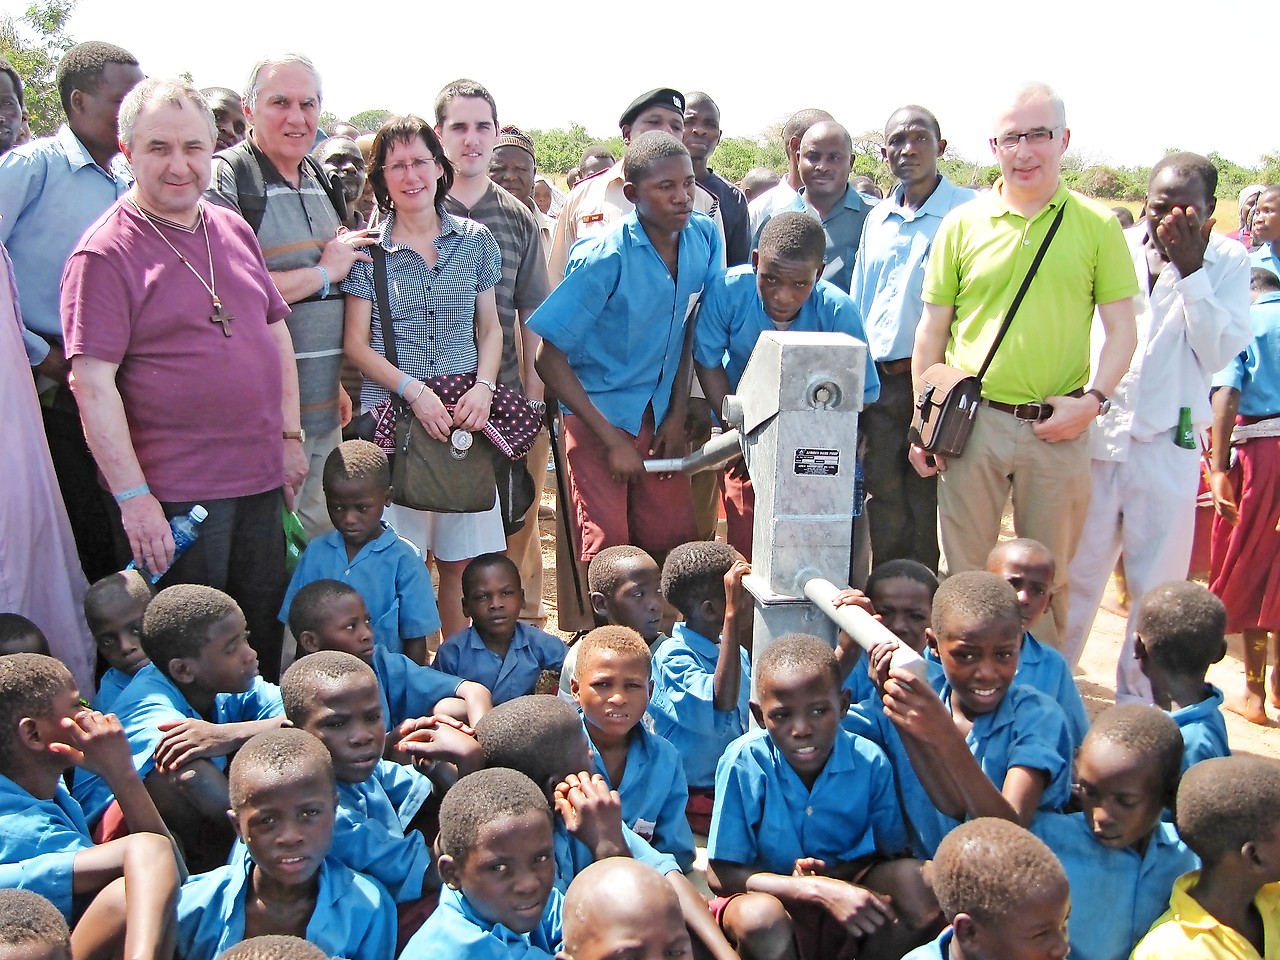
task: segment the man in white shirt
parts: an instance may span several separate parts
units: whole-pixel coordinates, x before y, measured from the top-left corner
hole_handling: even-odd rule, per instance
[[[1092,493],[1083,535],[1069,567],[1070,598],[1063,654],[1073,668],[1080,658],[1110,572],[1122,550],[1133,603],[1117,670],[1117,702],[1152,699],[1150,688],[1134,655],[1135,629],[1142,595],[1163,582],[1186,578],[1191,552],[1200,461],[1198,439],[1181,436],[1179,425],[1184,409],[1197,433],[1212,421],[1208,398],[1210,378],[1249,342],[1249,258],[1240,243],[1211,231],[1218,172],[1206,157],[1177,152],[1156,163],[1149,183],[1146,218],[1125,232],[1137,274],[1148,279],[1135,301],[1139,341],[1128,369],[1099,420],[1093,440]],[[1095,355],[1101,330],[1095,321]]]

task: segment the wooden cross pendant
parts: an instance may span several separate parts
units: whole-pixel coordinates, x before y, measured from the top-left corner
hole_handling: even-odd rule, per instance
[[[210,322],[221,324],[224,336],[230,338],[232,334],[230,327],[231,322],[236,318],[225,311],[219,299],[215,298],[212,302],[216,312],[210,318]]]

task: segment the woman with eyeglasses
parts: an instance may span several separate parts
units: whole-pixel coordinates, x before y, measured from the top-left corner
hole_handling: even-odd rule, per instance
[[[386,359],[372,263],[357,263],[342,285],[346,298],[344,350],[365,378],[360,397],[361,410],[370,411],[396,392],[434,439],[448,443],[454,430],[477,431],[488,421],[500,363],[502,337],[493,290],[501,274],[501,256],[496,241],[483,225],[446,213],[443,204],[453,182],[453,170],[431,125],[413,115],[388,119],[374,137],[368,174],[381,218],[381,246],[386,255],[388,304],[394,318],[395,367]],[[438,605],[445,637],[464,628],[461,577],[467,562],[478,554],[506,549],[497,499],[490,510],[477,513],[434,513],[395,505],[388,508],[387,519],[397,532],[434,558],[439,575]],[[450,412],[423,378],[474,372],[476,381]]]

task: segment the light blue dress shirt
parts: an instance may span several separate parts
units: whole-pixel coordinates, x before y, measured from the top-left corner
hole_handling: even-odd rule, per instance
[[[1269,241],[1250,253],[1250,267],[1265,269],[1280,277],[1280,257],[1278,257],[1273,243]]]
[[[511,643],[503,659],[489,649],[473,626],[453,635],[441,644],[432,666],[453,676],[480,683],[489,689],[495,706],[508,700],[531,693],[542,670],[561,671],[567,651],[564,641],[543,631],[519,622]]]
[[[402,639],[433,635],[441,626],[432,582],[420,550],[383,521],[383,532],[361,548],[354,559],[348,561],[345,541],[339,531],[331,531],[312,540],[300,558],[282,604],[279,619],[286,624],[294,596],[303,586],[320,579],[334,579],[350,585],[360,594],[370,615],[375,643],[397,653],[403,653]]]
[[[371,665],[377,678],[383,710],[384,723],[388,732],[399,727],[403,720],[431,715],[434,707],[440,700],[454,696],[463,680],[440,670],[418,664],[406,655],[394,652],[383,646],[374,645]]]
[[[327,956],[358,960],[392,960],[396,947],[397,921],[395,905],[381,884],[327,857],[319,867],[315,906],[306,927],[305,939],[323,950]],[[177,955],[185,960],[214,960],[222,951],[245,940],[245,906],[250,884],[251,859],[244,853],[226,865],[189,879],[181,888],[177,910]]]
[[[556,866],[555,888],[563,894],[576,875],[594,862],[594,855],[586,845],[570,834],[561,817],[557,813],[554,825],[554,847]],[[648,843],[623,823],[622,829],[623,839],[633,859],[652,868],[662,875],[680,871],[679,865],[672,856],[657,851]]]
[[[853,272],[850,291],[865,324],[872,357],[875,361],[896,360],[912,356],[916,328],[923,313],[922,287],[929,250],[943,218],[948,212],[976,195],[973,190],[956,186],[940,175],[937,188],[918,209],[912,210],[903,204],[903,188],[900,183],[887,198],[875,205],[867,215]]]
[[[43,896],[55,905],[70,923],[73,918],[73,865],[76,853],[94,846],[82,809],[59,782],[52,800],[39,799],[8,778],[0,776],[0,887],[27,889]]]
[[[415,769],[382,759],[369,779],[358,783],[338,782],[338,806],[331,857],[377,880],[387,888],[398,904],[421,898],[423,880],[431,863],[430,849],[422,834],[417,831],[404,832],[431,793],[431,782]]]
[[[1259,296],[1250,309],[1250,319],[1253,335],[1252,343],[1213,378],[1212,387],[1230,386],[1240,391],[1239,412],[1242,416],[1269,417],[1280,414],[1280,293],[1272,292]]]
[[[1167,908],[1174,881],[1183,874],[1200,867],[1199,859],[1181,842],[1172,823],[1158,823],[1142,856],[1131,848],[1119,850],[1107,848],[1096,841],[1083,814],[1038,813],[1030,830],[1048,845],[1060,861],[1067,876],[1071,894],[1071,912],[1067,927],[1073,960],[1111,960],[1128,957],[1137,943]]]
[[[1181,773],[1185,773],[1190,766],[1206,759],[1231,756],[1226,725],[1221,709],[1224,702],[1224,693],[1214,685],[1206,683],[1206,699],[1201,702],[1172,711],[1170,715],[1180,728],[1185,743]]]
[[[120,695],[132,680],[132,676],[114,668],[109,668],[99,681],[97,693],[93,701],[94,709],[103,712],[113,712],[114,706]]]
[[[61,342],[60,283],[66,261],[85,231],[126,192],[134,180],[122,155],[113,158],[109,171],[100,167],[65,123],[54,136],[36,139],[0,155],[0,242],[7,246],[18,282],[28,361],[33,366],[44,360],[50,350],[45,336]]]
[[[612,425],[634,436],[639,434],[645,410],[652,405],[655,426],[660,426],[667,414],[684,340],[687,313],[707,284],[722,272],[723,244],[719,228],[708,216],[695,212],[680,234],[676,281],[651,242],[634,211],[603,234],[584,238],[571,247],[565,278],[529,319],[527,326],[563,352],[589,398]]]
[[[400,960],[550,960],[560,947],[562,936],[563,894],[552,887],[542,918],[531,933],[521,934],[481,916],[462,892],[446,886],[441,889],[439,903],[435,910],[408,942],[400,955]]]
[[[751,680],[748,653],[739,647],[741,676],[736,709],[726,711],[714,708],[714,677],[721,645],[676,622],[669,638],[653,652],[654,689],[649,710],[655,732],[672,743],[683,759],[686,777],[690,788],[709,789],[714,788],[717,763],[727,747],[748,729]]]
[[[709,858],[736,863],[790,877],[798,858],[813,857],[824,860],[829,868],[873,854],[895,855],[908,849],[908,840],[896,794],[893,772],[884,753],[869,741],[840,729],[825,765],[811,788],[807,788],[765,730],[754,730],[732,743],[718,764],[715,803],[707,849]]]

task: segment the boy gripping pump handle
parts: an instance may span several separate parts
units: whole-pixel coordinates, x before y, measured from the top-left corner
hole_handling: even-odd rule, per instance
[[[207,510],[198,504],[193,506],[187,514],[172,518],[170,524],[174,542],[174,563],[198,538],[200,525],[208,516]],[[169,568],[158,572],[142,571],[152,585],[156,584]],[[137,569],[138,565],[131,560],[125,569]]]
[[[874,647],[886,641],[894,641],[896,646],[891,658],[891,667],[904,669],[923,680],[928,680],[927,665],[923,658],[904,643],[900,643],[891,631],[864,610],[852,605],[836,606],[833,601],[842,589],[829,581],[817,576],[806,576],[810,571],[802,571],[799,579],[803,584],[803,593],[811,601],[869,654]]]

